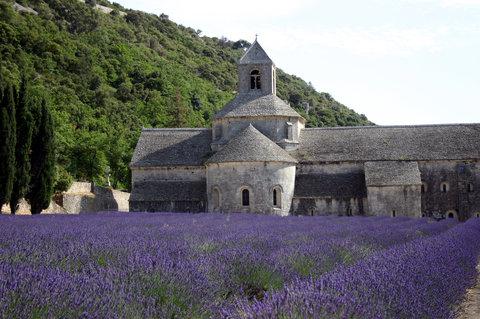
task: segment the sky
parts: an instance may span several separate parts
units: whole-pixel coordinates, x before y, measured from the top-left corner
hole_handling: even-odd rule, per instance
[[[241,39],[253,42],[256,33],[260,43],[278,67],[313,84],[317,91],[330,93],[335,99],[380,125],[429,124],[446,123],[480,123],[480,0],[265,0],[246,0],[242,1],[212,0],[195,1],[189,0],[115,0],[125,7],[157,14],[166,13],[171,20],[182,25],[202,30],[202,35],[228,38],[234,41]]]

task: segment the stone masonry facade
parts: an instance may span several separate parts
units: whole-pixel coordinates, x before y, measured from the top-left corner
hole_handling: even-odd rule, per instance
[[[215,115],[212,129],[143,129],[131,162],[132,178],[132,192],[130,198],[130,211],[173,212],[245,212],[281,215],[362,215],[428,217],[444,217],[465,220],[471,217],[480,217],[480,124],[319,128],[305,128],[305,119],[286,103],[276,96],[276,67],[256,40],[238,63],[239,82],[237,96]]]

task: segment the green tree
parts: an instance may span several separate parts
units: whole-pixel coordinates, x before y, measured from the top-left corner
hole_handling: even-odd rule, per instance
[[[54,0],[21,2],[37,11],[38,15],[22,14],[14,10],[11,1],[0,1],[0,68],[6,82],[18,84],[25,71],[33,76],[31,90],[41,87],[51,99],[50,110],[55,123],[56,179],[56,191],[61,191],[68,187],[72,179],[85,179],[105,185],[105,167],[110,166],[112,182],[115,187],[129,187],[131,175],[128,165],[142,127],[209,127],[215,113],[233,97],[237,81],[236,63],[250,44],[242,39],[236,42],[199,35],[197,30],[176,24],[164,14],[157,15],[124,9],[121,5],[99,0],[95,2],[128,14],[126,15],[105,14],[79,1]],[[290,100],[292,106],[306,118],[308,126],[371,125],[366,117],[358,114],[335,100],[328,93],[319,93],[310,85],[298,77],[287,74],[278,68],[277,94],[283,100]],[[310,103],[310,111],[305,115],[302,102]],[[113,138],[119,142],[112,145]]]
[[[0,87],[0,207],[5,203],[9,202],[13,186],[15,171],[15,148],[16,138],[15,131],[16,127],[15,118],[15,101],[14,97],[15,93],[14,87],[10,85],[6,85],[5,87]],[[2,82],[0,77],[0,86]]]
[[[187,123],[187,119],[188,111],[189,111],[184,102],[181,94],[179,90],[177,90],[174,98],[173,109],[172,108],[173,114],[173,127],[185,127]]]
[[[48,207],[53,194],[53,190],[55,174],[55,161],[54,142],[53,121],[45,99],[43,98],[41,102],[40,108],[37,108],[37,120],[35,124],[35,129],[32,136],[31,169],[31,177],[30,188],[26,198],[30,205],[32,214],[39,214],[44,209]]]
[[[27,80],[23,77],[20,87],[18,97],[16,103],[16,138],[15,161],[15,177],[12,192],[10,198],[10,208],[13,215],[18,209],[18,204],[21,198],[25,197],[30,179],[30,151],[32,138],[33,124],[33,118],[30,109],[31,97],[28,96],[28,89]]]

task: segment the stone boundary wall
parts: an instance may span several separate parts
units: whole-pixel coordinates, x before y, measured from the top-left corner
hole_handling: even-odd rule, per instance
[[[41,212],[41,214],[63,214],[67,213],[63,207],[59,205],[54,201],[52,200],[50,203],[49,207]],[[16,214],[17,215],[31,215],[30,206],[25,199],[21,199],[19,205],[19,209]],[[3,205],[1,208],[1,213],[4,214],[11,214],[9,205]]]
[[[75,214],[96,212],[105,211],[112,211],[129,212],[129,203],[130,193],[119,191],[104,187],[94,185],[88,182],[74,182],[68,190],[59,196],[55,196],[48,208],[42,211],[42,214]],[[23,198],[20,203],[20,208],[16,215],[31,215],[30,206]],[[8,205],[4,205],[1,209],[1,213],[10,214],[10,209]]]
[[[105,211],[116,211],[129,212],[129,205],[128,201],[131,193],[128,193],[100,186],[96,186],[91,183],[85,182],[74,182],[67,192],[63,193],[63,206],[66,211],[71,214]]]

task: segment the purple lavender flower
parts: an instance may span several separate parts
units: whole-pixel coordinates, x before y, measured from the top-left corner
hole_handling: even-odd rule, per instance
[[[149,214],[135,213],[127,214],[105,213],[74,216],[0,216],[0,318],[54,317],[75,318],[187,317],[206,318],[221,316],[255,318],[287,317],[434,318],[449,318],[452,309],[475,277],[475,264],[480,252],[480,220],[459,224],[452,221],[432,222],[426,219],[371,217],[282,217],[242,214],[175,214],[169,213]]]

